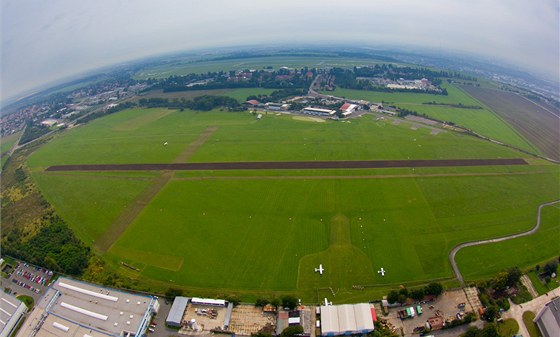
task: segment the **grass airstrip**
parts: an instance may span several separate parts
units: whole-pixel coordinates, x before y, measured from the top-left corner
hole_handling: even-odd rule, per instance
[[[414,284],[433,279],[452,280],[453,276],[447,254],[457,243],[529,230],[534,224],[538,204],[559,198],[560,169],[556,166],[509,148],[447,130],[434,135],[428,127],[412,128],[409,121],[398,123],[368,115],[346,122],[327,121],[318,123],[270,113],[259,121],[249,113],[179,111],[163,109],[131,109],[114,114],[67,131],[35,152],[27,161],[33,176],[44,195],[82,239],[95,247],[110,247],[99,252],[118,269],[122,261],[138,270],[121,267],[122,272],[158,287],[181,286],[205,294],[295,292],[308,302],[326,294],[333,301],[364,300],[401,284]],[[172,173],[151,200],[138,199],[164,172],[44,172],[48,166],[69,164],[267,161],[421,159],[451,159],[455,158],[524,158],[530,165],[501,166],[374,169],[203,171],[180,171]],[[492,245],[461,251],[458,263],[469,280],[516,264],[524,267],[557,254],[559,246],[538,243],[544,233],[521,239],[518,244],[506,242],[508,255],[502,246]],[[131,204],[145,202],[143,209],[116,238],[104,235]],[[543,225],[546,233],[558,232],[558,211],[547,211]],[[539,251],[519,258],[531,244]],[[321,262],[326,272],[322,277],[313,271]],[[383,266],[387,271],[385,278],[378,275],[377,270]],[[207,139],[199,141],[206,131]]]

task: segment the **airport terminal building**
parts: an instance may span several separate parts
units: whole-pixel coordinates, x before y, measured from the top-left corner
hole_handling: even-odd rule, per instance
[[[74,336],[85,337],[100,337],[115,336],[130,337],[143,336],[150,325],[152,317],[159,310],[159,304],[156,297],[134,294],[108,288],[67,278],[61,277],[50,287],[18,332],[17,337],[51,336],[56,337]]]

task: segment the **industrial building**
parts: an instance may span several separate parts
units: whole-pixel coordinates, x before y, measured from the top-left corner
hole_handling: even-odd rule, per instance
[[[190,299],[186,297],[181,297],[179,296],[175,298],[169,313],[166,319],[166,324],[176,327],[180,327],[182,322],[183,316],[184,314]]]
[[[321,306],[321,336],[333,336],[359,334],[365,334],[374,330],[375,309],[369,303],[363,303],[359,304],[352,304]]]
[[[19,300],[13,296],[6,293],[2,291],[0,294],[0,337],[6,337],[11,335],[26,312],[27,308],[24,303]]]
[[[306,114],[322,116],[331,116],[335,115],[336,111],[335,110],[325,109],[319,108],[307,107],[305,108],[304,108],[302,112]]]
[[[88,337],[102,337],[113,336],[132,337],[144,335],[150,324],[153,315],[157,313],[159,305],[156,297],[134,294],[108,288],[67,278],[61,277],[50,287],[22,326],[16,337],[46,336],[59,337],[73,336]]]
[[[347,116],[353,113],[353,112],[357,110],[358,106],[359,105],[349,103],[345,103],[339,108],[344,116]]]
[[[534,322],[538,327],[543,337],[547,337],[560,336],[560,298],[557,298],[545,304],[544,308],[540,311],[534,320]]]

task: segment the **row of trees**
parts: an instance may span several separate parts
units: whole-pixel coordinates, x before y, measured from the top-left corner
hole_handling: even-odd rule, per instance
[[[287,308],[291,310],[295,309],[298,304],[298,300],[296,297],[289,295],[285,295],[278,298],[269,299],[265,298],[258,298],[255,303],[256,306],[263,307],[269,304],[274,305],[272,306],[278,307]]]
[[[241,110],[241,105],[236,99],[226,96],[202,95],[204,96],[197,96],[191,100],[187,100],[183,98],[170,100],[166,98],[143,98],[139,100],[138,104],[143,107],[152,108],[162,107],[180,109],[182,110],[186,108],[194,110],[207,111],[220,107],[227,108],[234,111]]]
[[[552,277],[557,275],[558,267],[560,261],[560,257],[557,258],[559,259],[555,259],[548,262],[541,268],[541,266],[540,265],[536,265],[535,270],[544,281],[547,285],[551,281]]]
[[[392,290],[388,293],[387,300],[390,304],[399,303],[405,303],[408,298],[410,298],[417,301],[421,301],[425,295],[430,295],[439,296],[443,291],[443,286],[437,282],[433,282],[422,288],[418,288],[408,289],[404,287],[398,290]]]

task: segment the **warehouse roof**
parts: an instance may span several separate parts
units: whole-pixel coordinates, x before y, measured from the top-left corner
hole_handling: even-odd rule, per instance
[[[176,326],[180,326],[185,311],[189,301],[189,298],[185,297],[176,297],[173,303],[169,313],[166,320],[167,324]]]
[[[32,315],[23,326],[17,336],[30,336],[36,328],[51,336],[68,336],[67,332],[71,331],[81,336],[118,336],[126,331],[139,336],[149,325],[152,313],[157,312],[159,305],[154,297],[129,293],[92,284],[61,277],[48,290],[38,304]]]
[[[560,298],[557,298],[545,304],[544,308],[542,309],[534,320],[538,327],[544,337],[554,336],[558,336],[560,333]]]
[[[16,326],[20,319],[27,310],[25,304],[13,296],[3,292],[4,291],[0,291],[0,336],[2,337],[9,336]]]
[[[360,304],[348,304],[332,306],[321,306],[321,330],[323,336],[334,336],[348,334],[360,334],[369,332],[374,330],[374,321],[370,305],[366,303]]]

